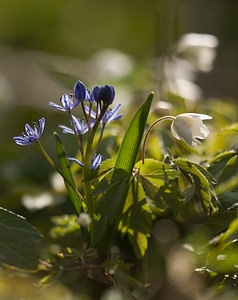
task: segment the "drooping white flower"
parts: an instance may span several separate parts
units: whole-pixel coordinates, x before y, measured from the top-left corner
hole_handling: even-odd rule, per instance
[[[190,113],[184,113],[175,117],[175,118],[171,126],[171,131],[173,135],[176,139],[185,141],[189,146],[195,147],[197,143],[200,143],[198,139],[205,139],[209,134],[209,130],[205,124],[203,124],[203,120],[212,119],[212,117],[204,114]]]

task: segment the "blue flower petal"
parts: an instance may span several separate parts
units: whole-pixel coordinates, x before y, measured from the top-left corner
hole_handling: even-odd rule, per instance
[[[68,160],[69,158],[69,160],[74,162],[82,167],[84,167],[84,164],[78,160],[74,158],[69,157]]]

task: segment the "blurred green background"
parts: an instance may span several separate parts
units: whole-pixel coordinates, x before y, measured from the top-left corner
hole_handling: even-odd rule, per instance
[[[160,97],[155,71],[155,59],[163,54],[184,34],[190,32],[211,34],[216,36],[219,41],[214,69],[209,73],[199,73],[195,81],[203,90],[205,99],[218,97],[225,100],[229,98],[238,99],[237,79],[238,75],[238,29],[237,22],[238,0],[202,0],[198,1],[190,0],[102,0],[98,1],[88,0],[10,0],[6,1],[0,0],[0,170],[0,205],[23,215],[46,236],[50,226],[49,216],[73,212],[71,205],[64,202],[60,207],[56,205],[43,211],[39,210],[29,212],[22,204],[22,197],[26,194],[36,194],[54,190],[49,180],[52,170],[34,145],[27,147],[16,146],[12,137],[20,135],[24,128],[25,123],[31,124],[42,116],[46,117],[46,128],[41,141],[49,152],[56,160],[55,143],[51,133],[55,130],[59,132],[58,124],[67,124],[66,117],[48,106],[49,101],[57,102],[63,93],[72,93],[74,84],[80,78],[90,89],[96,84],[114,84],[117,94],[115,102],[122,103],[122,112],[131,114],[151,90],[155,90],[155,103]],[[64,136],[64,142],[67,146],[67,152],[73,157],[76,152],[76,147],[69,136]],[[119,65],[111,58],[114,54],[121,58]],[[126,115],[121,126],[125,129],[129,121]],[[219,102],[220,107],[215,108],[222,111],[222,102]]]

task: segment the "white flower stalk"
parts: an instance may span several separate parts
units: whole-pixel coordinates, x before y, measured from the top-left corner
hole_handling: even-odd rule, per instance
[[[92,220],[89,214],[87,213],[79,213],[81,214],[77,217],[76,221],[80,226],[85,227],[89,226],[91,224]]]
[[[194,147],[201,142],[197,139],[205,139],[209,134],[209,130],[205,124],[203,124],[203,120],[212,119],[212,117],[204,114],[190,113],[185,113],[177,116],[175,118],[171,126],[171,131],[173,135],[176,139],[185,141],[190,146]]]

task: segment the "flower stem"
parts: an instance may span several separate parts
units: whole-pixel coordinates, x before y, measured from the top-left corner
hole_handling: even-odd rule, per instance
[[[92,156],[91,157],[93,158],[97,151],[99,145],[102,138],[103,134],[106,124],[105,121],[102,126],[99,138],[95,147],[92,153]]]
[[[88,119],[87,114],[86,114],[84,105],[83,101],[81,101],[81,105],[84,116],[87,124],[88,124]]]
[[[91,197],[91,186],[90,179],[87,178],[90,173],[91,167],[91,160],[92,156],[93,142],[96,131],[100,123],[100,122],[108,107],[108,105],[105,105],[102,109],[100,114],[96,120],[93,127],[92,128],[89,136],[86,150],[85,154],[84,173],[84,179],[85,177],[84,184],[85,195],[86,197],[89,214],[93,218],[95,207],[93,200]]]
[[[165,116],[163,117],[162,117],[158,119],[151,124],[147,130],[142,146],[142,164],[144,164],[145,156],[145,149],[147,141],[149,134],[153,128],[155,126],[159,123],[165,120],[173,120],[176,118],[173,116]]]
[[[84,197],[81,194],[72,184],[63,174],[61,171],[56,165],[50,157],[44,148],[38,140],[36,141],[36,145],[37,145],[44,156],[50,164],[63,178],[75,191],[81,199],[83,201],[84,201]]]

